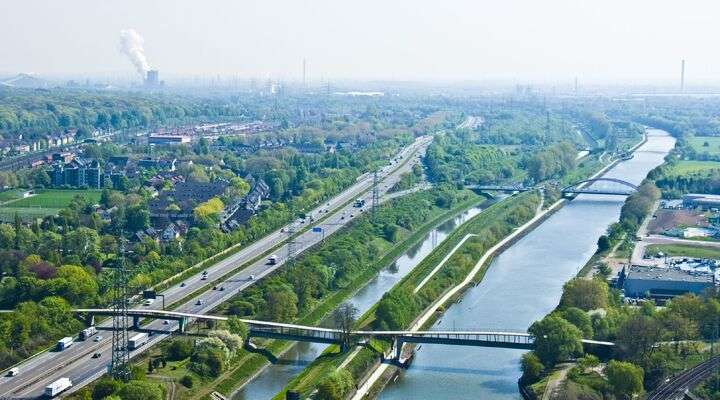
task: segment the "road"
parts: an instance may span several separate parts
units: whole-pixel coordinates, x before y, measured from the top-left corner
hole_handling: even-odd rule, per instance
[[[675,376],[669,378],[654,390],[647,395],[647,400],[667,400],[682,399],[685,391],[693,388],[716,372],[720,366],[720,356],[716,356],[694,367],[684,371]]]
[[[52,351],[45,352],[18,365],[20,372],[16,377],[0,376],[0,394],[1,398],[30,398],[40,396],[45,386],[62,377],[68,377],[75,383],[70,392],[78,389],[104,374],[111,357],[111,331],[100,332],[101,340],[78,341],[62,352]],[[294,240],[296,253],[302,252],[338,230],[362,212],[369,210],[371,199],[372,175],[368,174],[359,179],[355,184],[327,202],[308,213],[306,222],[295,221],[296,232],[304,231]],[[209,290],[176,307],[175,311],[202,314],[207,313],[266,275],[281,267],[288,257],[287,243],[275,250],[278,264],[268,265],[265,257],[233,274],[220,285],[224,290]],[[268,252],[287,238],[286,227],[270,234],[206,269],[210,280],[231,273],[241,265]],[[381,196],[400,179],[400,175],[411,170],[413,164],[417,162],[433,138],[424,135],[399,152],[389,165],[379,171],[380,184],[379,188]],[[202,288],[209,281],[201,279],[203,274],[199,273],[183,281],[185,285],[177,284],[162,292],[167,305],[176,302]],[[147,329],[169,332],[152,335],[147,345],[131,353],[131,358],[164,339],[177,328],[177,322],[156,320],[143,327]],[[353,207],[352,200],[359,197],[365,198],[367,204],[363,210]],[[163,304],[159,300],[146,308],[159,310]],[[310,222],[311,217],[318,220],[329,215],[321,224],[315,225]],[[105,321],[98,329],[109,329],[112,321]],[[311,232],[310,226],[323,228],[324,233]],[[95,351],[102,353],[100,358],[90,358]]]
[[[664,244],[671,245],[682,245],[700,247],[720,248],[720,242],[694,240],[658,235],[648,235],[641,238],[635,245],[632,256],[632,263],[636,265],[655,266],[662,262],[658,259],[644,259],[645,251],[646,247],[650,245],[660,245]]]

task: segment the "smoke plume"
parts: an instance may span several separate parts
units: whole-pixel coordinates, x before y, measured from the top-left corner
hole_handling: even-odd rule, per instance
[[[120,51],[128,57],[135,67],[137,72],[145,79],[147,72],[150,68],[145,55],[143,46],[144,40],[140,34],[133,29],[125,29],[120,31]]]

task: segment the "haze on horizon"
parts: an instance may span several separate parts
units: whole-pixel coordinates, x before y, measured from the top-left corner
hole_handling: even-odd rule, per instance
[[[49,76],[94,75],[133,77],[134,67],[119,50],[120,30],[133,28],[144,37],[145,52],[151,66],[160,70],[163,77],[196,76],[223,76],[300,79],[303,58],[307,59],[309,79],[353,79],[571,82],[576,76],[584,82],[678,82],[681,58],[687,60],[686,83],[720,82],[720,53],[717,45],[720,38],[720,1],[619,0],[593,1],[563,0],[538,1],[526,0],[489,1],[373,0],[358,2],[324,0],[310,1],[277,0],[211,1],[96,1],[6,0],[0,14],[0,73],[31,72]]]

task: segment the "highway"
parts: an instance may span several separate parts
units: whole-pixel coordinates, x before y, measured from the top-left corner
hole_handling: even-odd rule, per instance
[[[99,331],[100,340],[77,341],[64,351],[50,351],[42,353],[18,365],[19,374],[13,377],[0,376],[0,399],[11,398],[31,398],[40,396],[45,386],[62,377],[69,377],[73,383],[70,393],[98,378],[105,373],[111,358],[111,331]],[[366,174],[345,191],[308,213],[305,222],[295,221],[296,232],[301,232],[294,241],[297,255],[338,230],[363,212],[369,212],[371,200],[372,174]],[[176,307],[175,311],[198,314],[207,313],[284,264],[288,255],[287,243],[275,250],[277,261],[276,265],[269,265],[265,257],[235,273],[222,283],[218,283],[218,290],[209,290]],[[202,272],[183,281],[184,286],[177,284],[164,291],[166,306],[178,301],[200,289],[210,281],[230,273],[243,264],[268,252],[287,238],[284,227],[251,244],[234,254],[208,268],[208,280],[202,280]],[[402,173],[410,171],[413,164],[419,162],[419,156],[423,154],[432,140],[431,136],[422,136],[399,152],[389,165],[379,170],[379,189],[381,197],[398,181]],[[154,334],[146,345],[131,353],[131,357],[158,343],[179,327],[172,321],[155,320],[142,328],[169,332]],[[366,206],[361,209],[353,207],[352,200],[359,197],[366,199]],[[99,330],[108,328],[112,325],[110,319],[97,326]],[[147,309],[160,309],[163,302],[159,299]],[[327,217],[325,221],[316,225],[310,221]],[[320,227],[324,233],[312,232],[311,227]],[[91,358],[94,352],[101,352],[100,358]]]

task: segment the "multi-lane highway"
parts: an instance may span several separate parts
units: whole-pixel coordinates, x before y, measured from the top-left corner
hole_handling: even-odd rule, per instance
[[[284,264],[288,256],[286,227],[270,234],[207,269],[207,280],[202,280],[202,272],[164,291],[166,305],[179,301],[203,287],[210,281],[229,274],[229,278],[218,284],[217,290],[208,290],[176,307],[176,311],[199,314],[206,313],[215,308],[239,292]],[[0,398],[30,398],[40,396],[45,386],[62,377],[69,377],[74,385],[70,392],[78,389],[105,373],[111,357],[111,331],[100,330],[98,334],[101,338],[97,341],[95,337],[86,341],[78,341],[64,351],[47,351],[18,365],[19,373],[14,377],[0,376]],[[373,177],[369,174],[360,178],[355,184],[327,202],[308,213],[304,222],[295,221],[296,231],[301,232],[294,240],[296,253],[302,252],[335,232],[361,214],[369,210]],[[418,138],[400,152],[390,163],[379,172],[381,196],[399,180],[401,174],[410,171],[433,139],[428,136]],[[164,339],[177,328],[177,322],[157,320],[149,323],[143,328],[169,332],[154,334],[146,345],[130,354],[135,355]],[[277,255],[277,263],[271,266],[265,257],[234,273],[235,269],[267,253],[280,244],[284,243],[272,252]],[[360,197],[366,199],[366,206],[361,210],[353,206],[352,200]],[[162,307],[161,301],[157,301],[146,308],[157,309]],[[110,321],[98,325],[99,329],[110,327]],[[321,228],[322,232],[313,232],[312,227]],[[93,353],[101,353],[100,357],[92,359]],[[321,223],[314,223],[322,218],[326,218]]]

